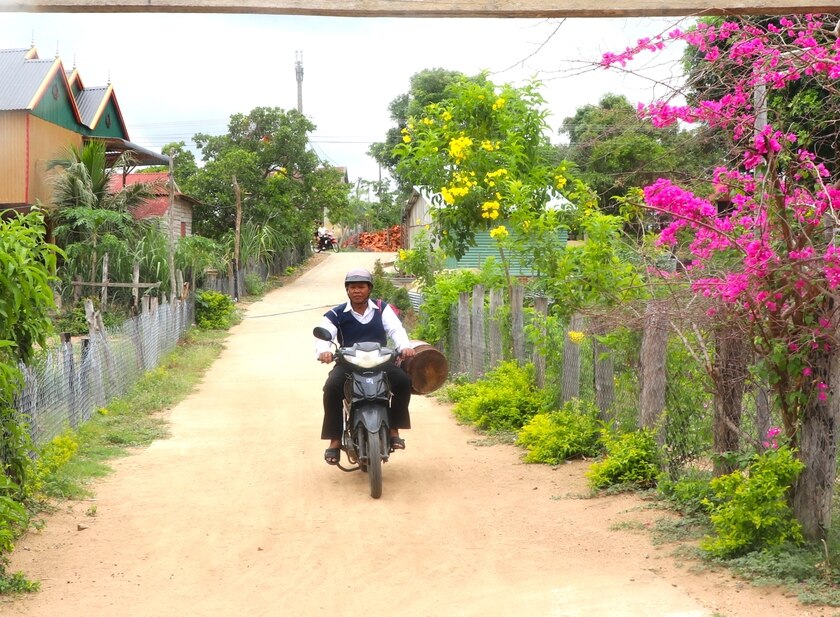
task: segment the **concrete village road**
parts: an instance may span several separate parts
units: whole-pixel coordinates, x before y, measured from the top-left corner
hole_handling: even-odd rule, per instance
[[[549,617],[813,617],[824,614],[774,590],[754,588],[724,573],[699,572],[672,556],[674,546],[654,546],[643,529],[662,515],[633,495],[587,498],[583,462],[552,467],[522,464],[517,447],[490,443],[472,429],[455,423],[449,406],[430,397],[416,396],[412,402],[413,429],[403,433],[408,445],[385,465],[382,499],[371,499],[363,473],[345,473],[323,462],[321,390],[328,368],[315,360],[311,332],[326,308],[345,300],[342,283],[346,270],[393,259],[393,254],[343,253],[322,256],[300,277],[248,307],[245,319],[232,330],[225,349],[193,393],[167,413],[172,435],[113,463],[114,473],[95,484],[96,517],[85,516],[91,502],[74,503],[47,519],[46,529],[20,539],[10,565],[43,583],[39,594],[0,600],[0,615],[11,617],[251,617],[394,614],[404,617],[494,616]]]

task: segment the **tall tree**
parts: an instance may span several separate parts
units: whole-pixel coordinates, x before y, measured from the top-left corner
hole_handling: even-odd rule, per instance
[[[708,134],[699,127],[689,130],[682,130],[675,125],[667,127],[655,127],[638,116],[635,109],[623,95],[608,94],[603,96],[597,105],[586,105],[578,109],[573,117],[564,118],[559,134],[568,136],[568,144],[559,147],[561,156],[577,164],[582,179],[597,193],[602,212],[616,212],[621,203],[616,199],[625,196],[630,189],[645,186],[660,177],[668,177],[692,183],[720,160],[720,152],[704,137]]]
[[[195,215],[195,232],[220,240],[234,229],[235,202],[231,179],[235,176],[242,192],[243,225],[270,225],[276,233],[270,235],[287,244],[302,245],[308,243],[313,224],[320,219],[324,210],[339,209],[347,200],[350,187],[343,182],[343,176],[335,169],[323,164],[309,146],[309,135],[316,127],[306,117],[296,111],[285,111],[279,108],[257,107],[248,114],[231,115],[227,135],[215,136],[199,134],[193,138],[201,150],[204,165],[185,182],[184,190],[203,202]]]

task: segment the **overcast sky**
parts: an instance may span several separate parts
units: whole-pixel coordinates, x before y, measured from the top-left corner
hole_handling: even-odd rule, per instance
[[[155,151],[173,140],[189,143],[194,133],[224,134],[231,114],[246,113],[259,106],[297,108],[296,52],[302,52],[304,74],[302,94],[303,111],[317,127],[311,144],[323,161],[348,168],[349,179],[377,180],[380,172],[376,162],[365,154],[370,142],[382,141],[391,123],[387,107],[394,98],[408,91],[410,76],[424,69],[442,68],[472,75],[487,69],[495,83],[521,85],[531,78],[540,79],[554,129],[581,105],[594,104],[607,92],[624,93],[632,102],[645,101],[666,91],[652,80],[668,80],[674,70],[673,57],[667,62],[650,60],[644,80],[588,68],[604,51],[620,51],[643,36],[656,35],[676,23],[676,19],[567,19],[361,18],[296,16],[135,13],[86,14],[0,13],[0,48],[25,48],[34,43],[42,59],[59,55],[67,69],[76,66],[86,87],[112,84],[132,141]]]

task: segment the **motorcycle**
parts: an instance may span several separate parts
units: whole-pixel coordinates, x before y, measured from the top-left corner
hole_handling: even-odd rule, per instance
[[[317,238],[313,238],[311,245],[311,249],[313,253],[319,253],[323,251],[331,250],[335,252],[339,252],[339,243],[332,232],[327,232],[323,237]]]
[[[351,371],[344,387],[344,427],[340,448],[354,467],[344,467],[339,462],[338,467],[347,472],[360,470],[368,474],[371,498],[379,498],[382,493],[382,464],[388,461],[391,450],[388,416],[391,394],[389,382],[382,367],[396,358],[396,350],[371,342],[359,342],[350,347],[336,347],[334,354],[336,363],[350,367]],[[332,337],[329,331],[322,327],[316,327],[312,334],[319,339],[331,342]]]

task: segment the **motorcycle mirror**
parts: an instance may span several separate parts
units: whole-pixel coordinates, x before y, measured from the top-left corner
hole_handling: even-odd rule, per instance
[[[313,335],[317,338],[321,340],[328,341],[332,341],[332,336],[329,331],[325,328],[318,326],[320,327],[315,327],[313,331]]]

